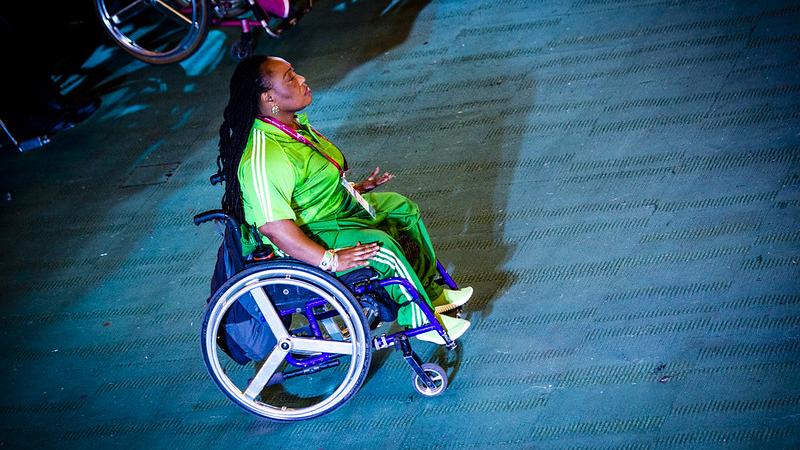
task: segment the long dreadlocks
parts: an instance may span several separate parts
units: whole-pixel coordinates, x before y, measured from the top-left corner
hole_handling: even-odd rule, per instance
[[[268,58],[262,55],[255,55],[241,61],[236,68],[230,82],[230,96],[224,111],[224,119],[219,131],[219,155],[217,159],[218,171],[224,175],[225,183],[225,190],[222,200],[222,209],[237,219],[240,223],[244,223],[244,214],[242,202],[242,193],[238,178],[238,166],[248,139],[250,130],[259,111],[259,95],[271,88],[268,80],[261,70],[261,66]]]

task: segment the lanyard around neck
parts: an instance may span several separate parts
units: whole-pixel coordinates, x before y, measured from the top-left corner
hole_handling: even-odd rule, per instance
[[[263,116],[256,117],[263,122],[274,126],[295,140],[311,148],[327,159],[330,163],[334,165],[339,172],[342,177],[347,169],[347,164],[345,159],[344,170],[342,168],[334,159],[318,148],[310,141],[293,129],[273,117]],[[315,133],[327,140],[325,137],[312,128]]]

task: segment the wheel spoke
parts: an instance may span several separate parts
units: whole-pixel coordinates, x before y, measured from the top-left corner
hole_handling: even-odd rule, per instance
[[[261,286],[248,291],[253,297],[272,332],[279,341],[288,336],[288,332],[282,322],[274,306]]]
[[[283,361],[288,352],[276,346],[272,353],[271,353],[247,388],[244,392],[244,395],[251,400],[255,399],[259,394]]]
[[[168,14],[164,14],[173,18],[183,22],[190,26],[194,26],[192,20],[162,0],[155,0],[153,4],[157,9]]]
[[[292,338],[292,351],[315,353],[325,353],[351,355],[354,353],[353,344],[352,342],[340,341],[333,341],[320,339],[302,338]]]
[[[132,18],[148,7],[144,2],[144,0],[136,0],[114,13],[109,12],[108,15],[109,19],[115,24],[118,25],[131,18]]]

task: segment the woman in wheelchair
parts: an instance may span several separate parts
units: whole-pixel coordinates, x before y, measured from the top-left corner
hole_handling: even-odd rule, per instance
[[[312,92],[301,75],[286,61],[277,57],[254,56],[244,60],[237,66],[230,83],[230,95],[220,132],[218,165],[226,180],[222,208],[244,224],[257,228],[263,242],[273,246],[279,255],[285,255],[339,275],[356,268],[367,266],[374,268],[382,277],[405,277],[436,312],[435,316],[453,341],[464,334],[470,324],[467,320],[439,314],[462,306],[471,296],[473,288],[445,289],[435,282],[438,274],[434,250],[416,204],[399,194],[387,192],[375,193],[370,191],[392,179],[393,175],[376,169],[366,180],[351,184],[344,178],[348,163],[339,149],[311,126],[304,114],[297,114],[312,102]],[[396,318],[399,325],[414,328],[424,325],[429,320],[401,283],[385,286],[389,296],[400,305]],[[446,342],[435,330],[415,336],[422,340],[442,345]],[[251,252],[257,243],[243,238],[243,254]]]
[[[304,420],[329,413],[347,402],[366,380],[373,350],[395,348],[411,367],[413,387],[422,395],[433,396],[443,393],[449,383],[446,370],[434,363],[423,363],[411,347],[410,338],[414,337],[452,349],[471,323],[442,313],[461,307],[473,293],[471,288],[460,289],[436,259],[434,251],[416,205],[399,194],[368,192],[392,179],[392,175],[376,169],[365,181],[349,184],[343,176],[348,166],[340,150],[309,125],[305,115],[296,114],[312,102],[311,90],[286,60],[256,55],[239,63],[230,84],[230,97],[220,129],[218,171],[211,183],[225,179],[222,209],[200,213],[193,219],[197,225],[212,220],[225,222],[224,242],[220,248],[201,333],[203,359],[213,380],[228,398],[247,411],[264,418],[280,421]],[[374,332],[380,323],[395,321],[405,328],[398,332]],[[269,245],[280,258],[263,258]]]

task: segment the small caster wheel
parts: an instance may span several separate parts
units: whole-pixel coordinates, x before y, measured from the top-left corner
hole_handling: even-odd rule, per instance
[[[445,391],[448,385],[448,379],[445,370],[439,365],[432,363],[424,363],[421,367],[434,383],[435,387],[430,389],[422,380],[419,375],[415,374],[413,382],[415,390],[423,396],[431,397],[436,396]]]
[[[252,42],[248,42],[240,40],[238,40],[231,45],[230,52],[232,58],[237,61],[240,61],[252,55],[253,53],[253,49]]]

